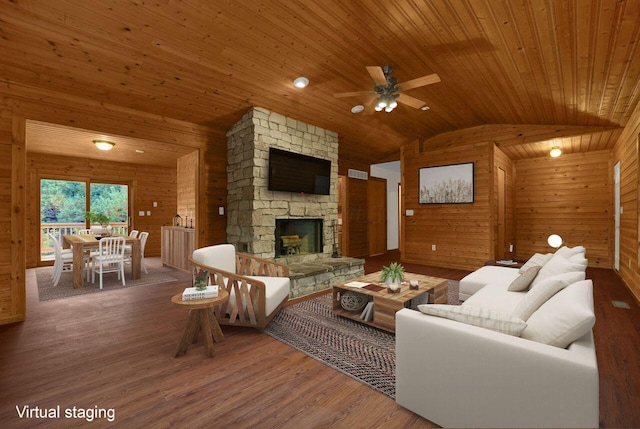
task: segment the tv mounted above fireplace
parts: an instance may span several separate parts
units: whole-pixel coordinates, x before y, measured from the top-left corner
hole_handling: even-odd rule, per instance
[[[274,191],[297,192],[295,193],[330,195],[331,161],[301,154],[278,149],[272,147],[269,151],[269,166],[268,189]]]

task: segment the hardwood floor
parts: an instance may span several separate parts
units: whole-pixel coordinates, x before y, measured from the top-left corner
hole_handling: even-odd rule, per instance
[[[27,321],[0,327],[0,428],[120,427],[171,428],[223,427],[246,428],[352,427],[419,428],[437,427],[426,420],[396,405],[393,400],[256,330],[223,326],[225,341],[214,344],[214,359],[205,358],[202,343],[192,345],[184,357],[173,357],[187,318],[185,311],[172,305],[169,298],[190,283],[188,274],[160,266],[159,258],[146,258],[147,264],[155,269],[162,269],[177,277],[176,282],[111,291],[39,303],[34,269],[27,272]],[[594,279],[597,320],[595,332],[601,380],[601,427],[640,427],[639,312],[637,303],[611,270],[589,269],[588,276]],[[115,409],[115,421],[65,418],[64,411],[75,407],[85,409]],[[19,419],[16,408],[25,406],[45,408],[61,406],[61,419]],[[458,280],[467,272],[407,264],[407,270]],[[394,253],[367,259],[366,271],[370,272],[398,257]],[[632,308],[622,309],[612,306],[611,300],[626,301]]]

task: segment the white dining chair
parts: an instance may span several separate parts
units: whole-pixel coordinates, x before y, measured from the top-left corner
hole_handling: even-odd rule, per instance
[[[99,249],[98,253],[92,257],[92,283],[94,283],[96,271],[98,271],[100,278],[100,289],[103,289],[103,274],[111,272],[118,272],[118,279],[121,279],[123,287],[125,285],[124,266],[125,237],[104,237],[99,242]]]
[[[70,249],[66,249],[63,250],[57,238],[53,234],[49,233],[49,235],[54,244],[54,248],[55,256],[53,269],[51,275],[52,281],[54,286],[58,285],[61,275],[63,271],[72,271],[73,261],[73,255]]]
[[[139,231],[134,229],[130,231],[129,236],[132,237],[137,238],[139,233]]]
[[[142,268],[147,275],[148,271],[145,264],[144,254],[147,240],[150,232],[141,232],[139,235],[140,242],[141,260],[141,270]],[[132,264],[132,245],[126,245],[125,250],[125,263]]]
[[[93,230],[89,229],[79,229],[77,232],[78,235],[92,234],[94,233]]]

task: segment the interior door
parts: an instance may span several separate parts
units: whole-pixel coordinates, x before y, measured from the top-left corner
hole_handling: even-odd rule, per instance
[[[377,255],[387,252],[387,180],[385,179],[370,177],[368,181],[368,221],[369,255]]]
[[[505,194],[506,190],[505,181],[505,172],[502,168],[498,168],[498,180],[497,201],[498,205],[497,222],[497,238],[496,259],[500,260],[505,258],[505,232],[506,210]]]

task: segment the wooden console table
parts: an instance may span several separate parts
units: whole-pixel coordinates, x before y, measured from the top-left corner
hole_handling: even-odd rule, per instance
[[[395,332],[395,313],[401,309],[410,306],[412,300],[429,291],[428,303],[447,304],[448,279],[440,278],[410,273],[405,273],[405,282],[400,287],[398,292],[393,293],[379,281],[381,273],[379,271],[350,280],[358,282],[371,284],[382,287],[379,291],[355,287],[351,287],[346,284],[338,284],[333,286],[333,312],[341,316],[391,332]],[[341,297],[344,292],[353,292],[367,295],[369,300],[373,300],[373,318],[370,322],[366,322],[360,318],[361,310],[354,312],[346,310],[341,306]],[[412,279],[419,282],[419,290],[411,289],[409,283]]]
[[[191,228],[168,226],[163,226],[161,229],[161,258],[163,265],[167,265],[185,271],[190,271],[190,265],[189,258],[195,249],[195,229]]]

